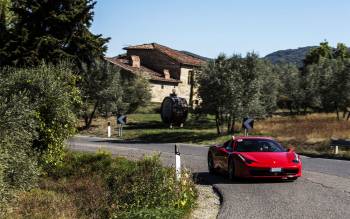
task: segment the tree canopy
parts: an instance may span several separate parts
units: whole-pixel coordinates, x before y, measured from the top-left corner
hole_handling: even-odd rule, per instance
[[[201,107],[204,112],[215,115],[216,119],[217,129],[218,134],[223,133],[223,127],[225,123],[227,124],[228,132],[233,132],[235,121],[240,120],[244,117],[248,116],[253,117],[261,117],[267,115],[275,110],[277,99],[277,85],[278,79],[272,65],[264,60],[259,59],[257,55],[249,52],[245,58],[238,55],[233,56],[228,58],[224,55],[220,55],[217,59],[210,61],[204,69],[198,75],[196,79],[199,85],[198,90],[198,94],[202,100]]]
[[[6,42],[2,50],[1,65],[32,66],[40,64],[43,60],[47,63],[57,64],[62,60],[70,60],[74,62],[77,67],[81,67],[82,63],[93,63],[96,58],[102,58],[104,53],[107,49],[106,44],[110,39],[91,33],[89,29],[93,18],[93,9],[96,3],[91,0],[57,0],[53,1],[45,0],[18,0],[12,2],[10,10],[16,17],[15,21],[7,30],[8,34],[0,40]]]

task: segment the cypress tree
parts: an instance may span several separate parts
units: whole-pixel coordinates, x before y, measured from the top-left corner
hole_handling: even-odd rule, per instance
[[[12,2],[11,9],[16,16],[16,20],[11,30],[11,39],[6,47],[7,52],[11,54],[6,59],[7,65],[30,66],[37,65],[43,60],[49,63],[55,64],[64,59],[73,60],[79,69],[83,63],[92,63],[97,57],[102,57],[107,48],[106,43],[110,39],[91,33],[89,29],[93,19],[93,9],[96,3],[91,0],[17,0]]]

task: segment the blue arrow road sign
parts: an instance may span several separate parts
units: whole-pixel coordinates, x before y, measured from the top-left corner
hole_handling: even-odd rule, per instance
[[[244,117],[242,126],[244,129],[251,130],[253,127],[254,123],[254,119],[250,118],[245,118]]]
[[[122,125],[126,124],[127,120],[127,116],[125,115],[118,115],[117,118],[117,124],[121,124]]]

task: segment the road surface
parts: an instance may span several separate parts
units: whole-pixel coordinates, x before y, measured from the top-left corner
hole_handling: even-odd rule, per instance
[[[183,166],[191,170],[194,174],[196,181],[201,184],[209,184],[214,186],[220,193],[222,197],[222,205],[219,213],[218,218],[304,218],[350,218],[350,161],[335,160],[315,158],[302,157],[303,165],[303,177],[294,182],[274,181],[246,181],[229,182],[224,175],[212,175],[208,174],[206,159],[208,147],[202,146],[183,144],[179,144]],[[111,151],[115,155],[125,156],[132,159],[137,159],[145,155],[160,153],[163,165],[174,166],[174,144],[170,143],[156,144],[133,142],[125,142],[115,139],[107,139],[92,137],[77,136],[69,141],[71,150],[84,151],[95,151],[99,149],[103,149]]]

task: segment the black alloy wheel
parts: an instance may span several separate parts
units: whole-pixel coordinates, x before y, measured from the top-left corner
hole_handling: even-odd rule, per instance
[[[208,167],[209,173],[215,173],[214,163],[213,161],[213,157],[211,153],[209,151],[208,156]]]
[[[228,168],[228,176],[229,180],[233,181],[235,178],[235,170],[234,163],[233,159],[229,159]]]

